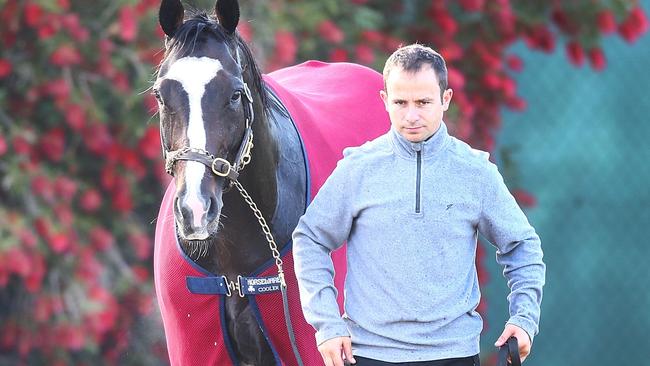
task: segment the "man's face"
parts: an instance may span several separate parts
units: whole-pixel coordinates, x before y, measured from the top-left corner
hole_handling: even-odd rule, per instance
[[[435,71],[429,65],[425,65],[416,72],[407,72],[400,68],[396,68],[391,71],[386,82],[386,90],[380,91],[380,95],[385,104],[392,125],[403,137],[412,142],[421,142],[433,135],[438,129],[442,121],[443,113],[448,109],[453,93],[451,89],[446,89],[441,100],[440,89]]]

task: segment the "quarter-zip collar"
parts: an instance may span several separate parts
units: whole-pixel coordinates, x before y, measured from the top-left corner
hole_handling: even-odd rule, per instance
[[[417,156],[417,152],[421,151],[422,159],[427,159],[436,156],[436,153],[440,152],[448,142],[450,138],[449,137],[446,125],[443,121],[438,130],[427,140],[420,142],[410,142],[392,127],[391,127],[389,135],[396,153],[401,156],[408,159],[415,159]]]

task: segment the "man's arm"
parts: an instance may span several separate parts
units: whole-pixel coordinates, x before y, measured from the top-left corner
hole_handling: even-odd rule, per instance
[[[503,273],[506,278],[510,292],[508,296],[510,317],[501,337],[512,335],[517,336],[520,346],[520,353],[524,359],[529,352],[533,337],[538,333],[542,290],[545,280],[545,265],[542,260],[543,256],[540,239],[513,197],[508,190],[494,163],[488,163],[484,185],[484,193],[482,199],[482,212],[478,227],[480,232],[497,248],[497,262],[504,268]],[[523,337],[520,329],[524,330],[529,337]]]
[[[316,340],[319,345],[328,340],[339,337],[350,337],[347,327],[341,316],[337,301],[337,291],[334,285],[334,269],[330,254],[347,240],[354,216],[352,199],[354,195],[354,183],[358,181],[352,176],[351,163],[344,159],[339,162],[336,168],[322,187],[299,222],[293,234],[293,252],[296,276],[298,280],[301,302],[305,318],[316,330]]]

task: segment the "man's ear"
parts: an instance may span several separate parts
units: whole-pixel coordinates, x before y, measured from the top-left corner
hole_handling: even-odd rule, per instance
[[[445,90],[442,97],[442,103],[443,111],[447,111],[448,109],[453,96],[453,90],[450,88],[449,88]]]
[[[385,90],[384,91],[383,89],[379,91],[379,94],[381,98],[384,103],[386,109],[388,112],[388,95]]]

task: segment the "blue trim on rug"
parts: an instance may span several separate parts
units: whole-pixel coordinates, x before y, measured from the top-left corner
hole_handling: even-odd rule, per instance
[[[287,112],[292,125],[295,132],[298,137],[305,164],[304,163],[306,181],[305,179],[305,208],[303,209],[303,213],[305,212],[311,200],[311,181],[309,165],[309,161],[303,139],[288,108],[283,103],[282,105]],[[275,265],[275,259],[271,258],[252,272],[251,276],[257,276],[262,272],[268,269],[271,265]],[[289,242],[285,244],[280,252],[280,257],[283,258],[292,248],[292,239]],[[282,101],[277,92],[273,89],[272,85],[265,83],[265,85],[277,98],[281,103]]]
[[[254,313],[257,322],[261,329],[265,339],[269,345],[272,351],[277,365],[281,365],[282,363],[279,355],[274,344],[269,336],[269,333],[266,327],[264,322],[256,300],[256,296],[248,296],[249,303]]]
[[[283,108],[286,110],[295,132],[299,139],[300,144],[305,164],[306,182],[306,205],[303,211],[304,212],[311,200],[311,195],[310,191],[311,183],[309,165],[309,161],[304,142],[301,135],[299,130],[296,125],[290,111],[282,101],[277,92],[273,88],[273,86],[265,82],[264,84],[274,95],[281,103]]]
[[[221,330],[223,336],[224,344],[232,362],[235,366],[239,366],[239,362],[233,349],[228,330],[226,326],[225,312],[225,302],[226,296],[218,296],[220,308],[219,314],[220,318]]]
[[[304,212],[309,204],[311,200],[311,181],[309,165],[309,159],[306,150],[304,142],[300,133],[294,121],[294,118],[291,117],[290,120],[295,131],[299,139],[302,152],[305,164],[306,188],[305,190],[306,194],[305,207],[303,211]],[[289,110],[286,111],[290,114]]]

